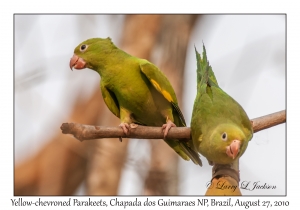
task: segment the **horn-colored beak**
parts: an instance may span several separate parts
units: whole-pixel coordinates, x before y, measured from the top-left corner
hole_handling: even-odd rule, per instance
[[[226,154],[233,159],[235,159],[238,154],[240,150],[241,142],[238,140],[234,140],[230,145],[226,147]]]
[[[78,70],[83,69],[85,68],[86,64],[86,63],[83,59],[79,57],[75,54],[74,54],[72,58],[71,57],[69,65],[71,70],[73,70],[73,67]]]

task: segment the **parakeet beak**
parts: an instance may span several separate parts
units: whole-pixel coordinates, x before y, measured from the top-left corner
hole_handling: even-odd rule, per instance
[[[72,58],[71,57],[69,65],[71,70],[74,70],[72,69],[73,67],[78,70],[86,68],[85,67],[86,63],[83,59],[79,57],[75,54],[74,54]]]
[[[233,159],[235,159],[239,152],[241,143],[239,140],[234,140],[230,145],[226,147],[226,154]]]

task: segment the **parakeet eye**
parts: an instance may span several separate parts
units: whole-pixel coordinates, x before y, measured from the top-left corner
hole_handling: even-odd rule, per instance
[[[222,139],[223,141],[227,141],[227,133],[225,131],[222,135]]]
[[[80,51],[83,52],[87,49],[88,46],[84,44],[80,46]]]

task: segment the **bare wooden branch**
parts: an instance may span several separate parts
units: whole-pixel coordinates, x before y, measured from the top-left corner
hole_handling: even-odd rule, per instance
[[[129,134],[125,135],[121,127],[109,127],[105,126],[85,125],[77,123],[63,123],[61,126],[62,134],[71,134],[80,141],[97,139],[104,138],[117,138],[121,137],[126,138],[151,139],[163,139],[163,133],[161,127],[139,126],[135,128],[131,128]],[[254,133],[286,122],[286,111],[284,110],[282,111],[267,115],[257,118],[251,120],[253,125]],[[174,139],[180,139],[185,140],[190,139],[190,127],[172,127],[168,133],[167,138]]]
[[[252,120],[253,124],[253,128],[254,132],[256,132],[272,127],[286,122],[286,111],[284,110],[282,111],[276,112],[272,114],[267,115],[257,118],[256,118]]]
[[[89,140],[103,138],[117,138],[121,137],[126,138],[152,139],[163,139],[163,133],[161,127],[139,126],[135,128],[131,128],[129,135],[125,135],[121,127],[96,126],[92,125],[85,125],[77,123],[62,123],[61,129],[64,134],[72,134],[76,138],[81,141],[85,140]],[[186,139],[190,134],[190,129],[186,127],[178,127],[175,129],[171,128],[168,134],[168,138]]]

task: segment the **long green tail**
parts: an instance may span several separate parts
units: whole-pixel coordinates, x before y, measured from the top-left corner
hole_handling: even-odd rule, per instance
[[[203,91],[205,91],[207,85],[212,86],[217,86],[218,88],[218,83],[215,76],[211,66],[210,66],[208,61],[207,59],[206,50],[204,44],[203,45],[203,57],[201,60],[201,55],[200,55],[195,47],[196,58],[197,62],[197,90],[201,92]]]
[[[167,144],[174,149],[175,152],[185,160],[187,160],[187,161],[191,159],[196,165],[198,165],[202,166],[202,162],[198,153],[191,148],[188,142],[181,142],[175,139],[164,139]],[[190,143],[192,143],[191,141]]]

